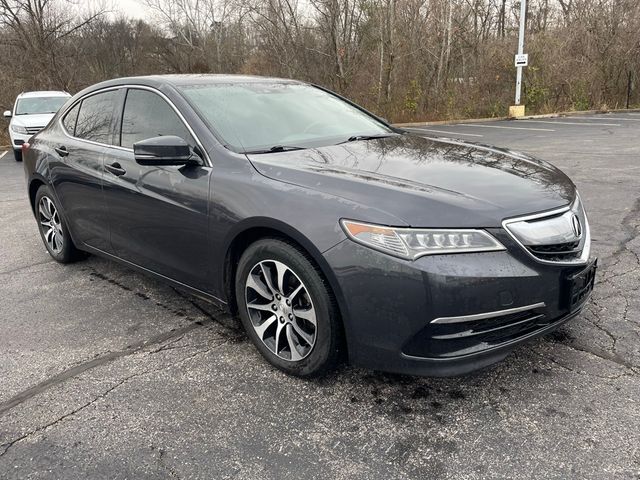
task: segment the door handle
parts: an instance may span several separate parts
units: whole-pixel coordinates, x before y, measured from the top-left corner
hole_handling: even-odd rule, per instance
[[[65,157],[69,155],[69,152],[65,146],[59,146],[54,149],[59,156],[61,157]]]
[[[122,168],[120,164],[118,162],[114,162],[114,163],[107,165],[105,165],[105,169],[114,175],[119,176],[123,176],[126,172],[126,170]]]

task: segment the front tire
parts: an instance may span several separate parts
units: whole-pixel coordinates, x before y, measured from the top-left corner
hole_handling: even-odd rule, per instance
[[[43,185],[38,188],[35,199],[35,212],[41,237],[48,252],[54,260],[60,263],[70,263],[78,259],[82,256],[73,243],[66,223],[63,217],[61,216],[59,207],[48,186]]]
[[[16,162],[21,162],[23,157],[22,156],[22,150],[20,149],[13,149],[14,157]]]
[[[318,376],[333,368],[339,359],[341,339],[341,325],[338,310],[327,283],[308,255],[292,243],[274,238],[266,238],[258,241],[249,246],[240,258],[235,281],[235,293],[239,314],[245,330],[260,353],[273,365],[286,373],[302,377]]]

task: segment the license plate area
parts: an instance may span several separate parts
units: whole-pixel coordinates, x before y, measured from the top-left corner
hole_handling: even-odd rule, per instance
[[[571,313],[582,307],[588,298],[594,286],[597,267],[597,259],[595,259],[582,270],[572,275],[568,276],[566,280],[567,284],[567,291],[566,306]]]

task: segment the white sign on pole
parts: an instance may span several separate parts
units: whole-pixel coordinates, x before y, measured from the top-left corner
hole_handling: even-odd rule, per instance
[[[528,54],[516,54],[515,57],[515,66],[518,67],[524,67],[528,66]]]

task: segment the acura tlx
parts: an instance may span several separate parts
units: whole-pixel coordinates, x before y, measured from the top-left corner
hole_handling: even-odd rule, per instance
[[[46,127],[22,146],[29,196],[45,247],[54,259],[65,264],[90,253],[113,259],[229,309],[238,316],[255,347],[274,366],[298,376],[320,375],[342,361],[370,369],[428,376],[460,375],[501,360],[517,345],[554,329],[580,313],[592,290],[597,260],[590,258],[590,227],[577,189],[567,176],[550,164],[513,151],[413,133],[396,128],[344,98],[318,86],[285,79],[221,75],[173,75],[115,79],[92,86],[70,98]]]

